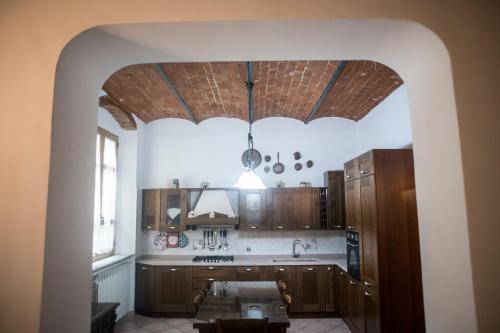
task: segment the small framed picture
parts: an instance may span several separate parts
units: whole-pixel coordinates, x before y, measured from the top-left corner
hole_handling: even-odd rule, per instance
[[[167,248],[176,248],[178,247],[179,239],[179,233],[177,232],[171,232],[167,233]]]

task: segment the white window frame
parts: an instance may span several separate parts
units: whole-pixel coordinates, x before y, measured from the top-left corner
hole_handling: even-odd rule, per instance
[[[118,136],[110,132],[103,128],[98,127],[97,131],[96,140],[97,140],[99,134],[99,151],[100,157],[99,161],[100,175],[100,182],[99,189],[100,193],[99,198],[99,202],[94,202],[94,205],[99,205],[99,211],[100,219],[103,220],[102,208],[103,192],[103,176],[105,167],[104,162],[104,150],[105,138],[116,142],[116,176],[118,176],[118,147],[119,145]],[[115,224],[115,231],[113,234],[113,246],[111,250],[107,252],[95,254],[94,252],[94,246],[92,249],[92,258],[93,262],[112,256],[114,253],[116,233],[116,218],[114,222]],[[115,198],[115,210],[118,193],[116,189]],[[93,220],[93,224],[97,223]],[[92,236],[95,237],[95,234]],[[116,217],[116,211],[115,214]]]

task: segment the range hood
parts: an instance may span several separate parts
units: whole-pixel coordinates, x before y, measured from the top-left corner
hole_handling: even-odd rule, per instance
[[[190,211],[188,215],[189,218],[195,218],[199,216],[204,216],[212,214],[223,215],[229,218],[237,217],[232,207],[228,194],[225,190],[203,190],[193,210]]]

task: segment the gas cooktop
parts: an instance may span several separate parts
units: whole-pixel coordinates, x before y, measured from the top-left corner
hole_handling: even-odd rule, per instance
[[[205,262],[209,263],[228,262],[232,262],[234,261],[234,257],[232,256],[195,256],[192,261],[195,262]]]

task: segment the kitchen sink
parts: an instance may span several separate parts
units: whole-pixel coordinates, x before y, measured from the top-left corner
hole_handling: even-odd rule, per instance
[[[318,259],[310,258],[281,258],[279,259],[273,259],[273,262],[316,262],[317,260]]]

